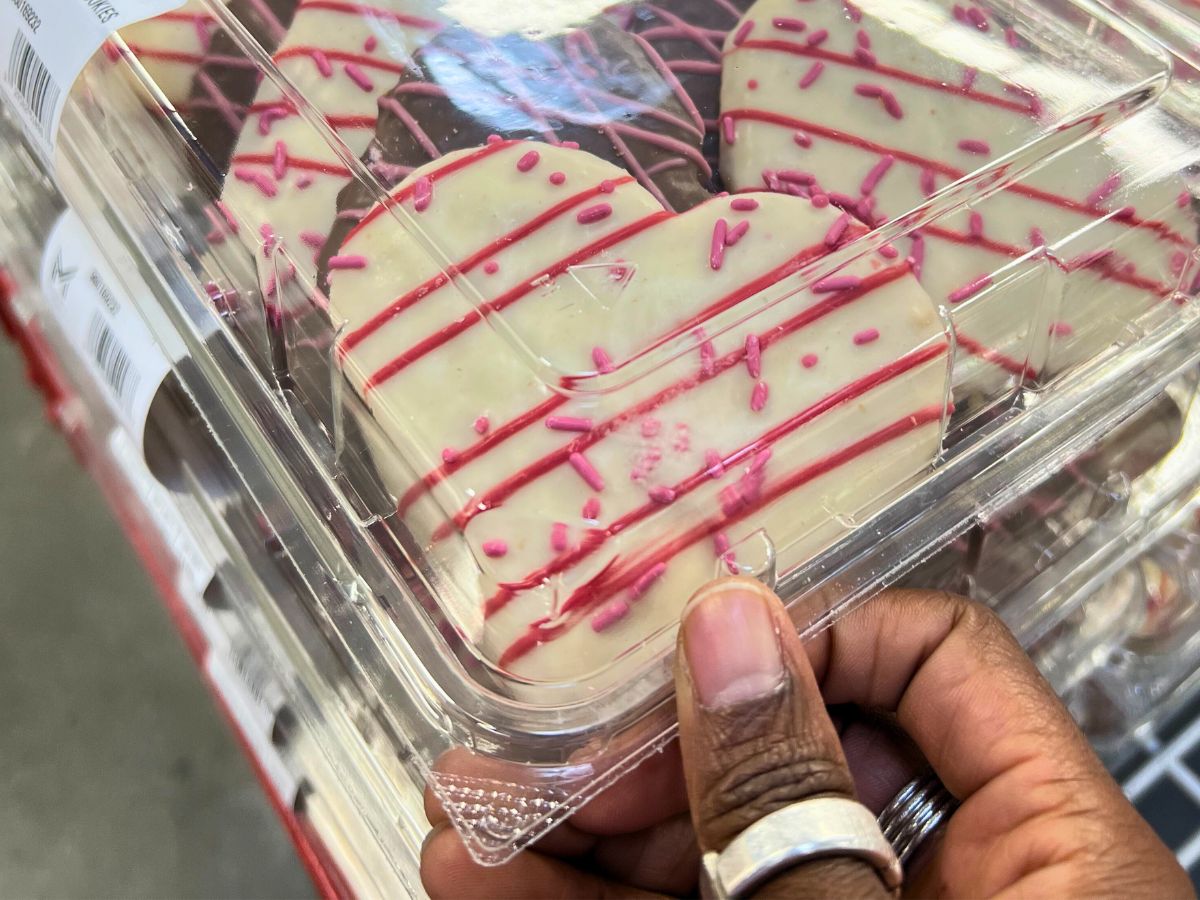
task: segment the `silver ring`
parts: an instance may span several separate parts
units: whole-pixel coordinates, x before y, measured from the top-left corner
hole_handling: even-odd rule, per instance
[[[935,774],[929,772],[909,782],[885,808],[878,817],[882,832],[894,849],[898,858],[902,864],[906,863],[921,845],[939,828],[958,806],[957,802],[947,791]]]
[[[722,851],[706,853],[702,859],[701,895],[712,900],[730,900],[747,896],[774,875],[806,860],[841,856],[857,858],[872,864],[888,890],[898,894],[903,875],[901,864],[890,842],[885,838],[878,821],[866,807],[854,800],[836,797],[820,797],[794,803],[768,815],[749,826]]]

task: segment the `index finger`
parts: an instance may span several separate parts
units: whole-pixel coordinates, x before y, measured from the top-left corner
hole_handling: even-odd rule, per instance
[[[1034,747],[1065,775],[1108,776],[1066,710],[1003,623],[985,607],[951,594],[919,591],[895,591],[884,594],[843,617],[805,644],[827,704],[849,703],[896,713],[899,724],[918,746],[950,792],[962,801],[1002,774],[1027,761]]]

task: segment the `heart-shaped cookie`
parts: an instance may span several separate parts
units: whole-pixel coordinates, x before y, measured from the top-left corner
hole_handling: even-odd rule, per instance
[[[1078,76],[1040,63],[1017,26],[981,6],[924,4],[918,9],[879,0],[851,3],[840,0],[758,0],[726,43],[722,100],[722,173],[732,191],[771,189],[824,197],[872,226],[913,211],[942,188],[1032,140],[1044,123],[1058,125],[1104,89],[1080,84]],[[922,282],[934,299],[952,308],[962,347],[1014,373],[1088,357],[1175,289],[1195,242],[1195,226],[1182,183],[1164,176],[1163,160],[1178,143],[1168,117],[1154,110],[1117,125],[1107,134],[1027,175],[985,200],[922,229],[907,249],[919,263]],[[994,282],[1022,273],[1010,289],[983,294]],[[1031,261],[1044,255],[1051,265],[1040,273]],[[1178,147],[1181,169],[1192,150]]]
[[[804,560],[935,457],[944,410],[947,342],[933,306],[902,259],[879,255],[857,261],[802,291],[805,271],[861,229],[836,210],[777,193],[716,198],[679,215],[668,212],[626,172],[585,152],[539,143],[498,141],[422,166],[361,220],[341,250],[354,263],[331,272],[330,311],[344,326],[338,353],[349,381],[365,399],[393,451],[374,454],[400,500],[398,513],[450,585],[448,614],[502,667],[532,679],[575,679],[598,669],[676,620],[682,603],[699,584],[738,561],[748,542],[772,543],[784,566]]]
[[[536,39],[515,33],[489,37],[461,27],[446,28],[416,53],[413,66],[381,100],[377,129],[363,158],[385,185],[394,185],[415,168],[446,153],[484,143],[490,135],[572,145],[615,163],[630,173],[668,209],[682,210],[707,200],[713,171],[701,152],[705,124],[686,93],[648,43],[627,34],[606,18],[561,34]],[[352,180],[339,195],[339,218],[332,230],[321,262],[340,253],[341,242],[356,223],[354,216],[378,199],[373,186]]]
[[[376,125],[378,100],[411,63],[411,54],[440,28],[436,0],[411,0],[388,10],[383,4],[369,7],[351,0],[301,0],[285,38],[273,56],[277,66],[355,155],[367,149]],[[337,214],[337,195],[351,178],[350,171],[324,137],[303,119],[273,80],[263,80],[235,147],[222,195],[224,206],[238,216],[270,248],[283,244],[299,262],[313,257],[323,246]],[[314,265],[300,273],[315,280]]]

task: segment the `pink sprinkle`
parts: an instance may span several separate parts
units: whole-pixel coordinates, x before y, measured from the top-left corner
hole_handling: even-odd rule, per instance
[[[815,61],[800,80],[798,85],[802,89],[806,89],[816,82],[824,70],[824,64],[820,61]]]
[[[615,182],[610,179],[605,179],[600,182],[598,188],[599,192],[605,194],[612,194],[615,190]]]
[[[817,180],[814,174],[807,172],[795,170],[779,170],[776,174],[779,180],[787,183],[803,185],[813,185]]]
[[[895,157],[889,154],[882,157],[870,171],[863,181],[860,187],[860,193],[865,194],[871,194],[896,161]]]
[[[333,70],[328,58],[324,52],[318,49],[314,49],[311,53],[313,59],[321,76],[327,78],[332,76]]]
[[[551,430],[577,432],[586,432],[591,430],[593,426],[593,421],[589,418],[565,416],[549,416],[545,421],[546,427]]]
[[[442,450],[441,456],[443,461],[446,465],[452,465],[458,461],[461,454],[455,449],[449,447]]]
[[[563,522],[556,522],[552,524],[551,531],[550,542],[552,550],[559,553],[566,551],[569,545],[568,525]]]
[[[508,552],[508,546],[506,541],[498,539],[484,541],[482,545],[482,549],[485,555],[491,558],[499,558],[505,556]]]
[[[755,454],[747,468],[747,474],[757,474],[762,472],[771,458],[772,458],[773,452],[769,446]]]
[[[964,152],[975,155],[989,155],[991,151],[988,143],[984,141],[975,139],[964,139],[958,142],[958,148]]]
[[[761,349],[759,339],[757,335],[751,334],[747,336],[745,343],[745,356],[747,368],[751,378],[757,379],[760,378],[762,369],[761,360]]]
[[[738,28],[734,35],[733,40],[734,46],[741,46],[754,28],[755,24],[753,20],[747,20]]]
[[[805,31],[807,27],[807,23],[799,19],[784,17],[777,17],[772,20],[773,27],[780,30],[797,33]]]
[[[1049,328],[1049,335],[1057,337],[1066,337],[1073,334],[1073,327],[1069,324],[1061,321],[1052,323]]]
[[[563,141],[560,146],[567,149],[573,150],[577,150],[580,148],[580,144],[575,141]]]
[[[673,502],[676,498],[676,492],[672,489],[666,486],[659,485],[651,488],[647,494],[653,502],[663,505],[667,505]]]
[[[812,144],[812,139],[807,133],[797,130],[793,135],[793,141],[799,146],[806,149],[811,148]]]
[[[932,196],[936,191],[936,175],[932,169],[927,167],[922,169],[920,177],[920,183],[922,191],[926,197]]]
[[[375,35],[370,35],[365,39],[363,46],[364,52],[369,53],[374,52],[378,45],[378,41]]]
[[[954,4],[953,9],[953,16],[956,20],[965,24],[968,22],[966,10],[961,4]]]
[[[871,41],[870,37],[865,30],[860,28],[856,33],[856,42],[859,47],[866,49],[871,49]]]
[[[591,224],[599,222],[607,218],[612,214],[613,210],[612,206],[606,203],[602,203],[588,207],[579,212],[577,216],[577,221],[581,224]]]
[[[892,118],[899,120],[904,117],[903,110],[894,94],[889,91],[880,96],[885,109]]]
[[[862,18],[862,12],[852,3],[848,0],[844,0],[843,5],[849,18],[855,23],[861,22]]]
[[[1181,190],[1176,200],[1176,204],[1178,208],[1185,208],[1191,203],[1191,194],[1185,189]]]
[[[1020,39],[1015,29],[1010,26],[1004,29],[1005,39],[1008,46],[1014,49],[1019,49],[1020,45]]]
[[[277,120],[288,117],[288,112],[286,108],[282,106],[276,106],[264,109],[260,114],[258,124],[258,130],[260,135],[266,136],[270,133],[273,123]]]
[[[343,67],[346,74],[359,88],[365,92],[372,92],[375,88],[374,84],[358,65],[352,63],[348,63]]]
[[[714,449],[705,450],[704,456],[707,474],[714,479],[719,479],[724,474],[725,470],[723,459],[720,453]]]
[[[549,177],[550,183],[557,186],[560,186],[566,182],[566,175],[562,172],[553,172]]]
[[[589,487],[598,492],[603,491],[605,483],[601,475],[584,455],[578,452],[572,452],[569,457],[569,462],[575,470]]]
[[[886,244],[878,251],[880,256],[891,261],[899,257],[899,252],[895,246],[891,244]]]
[[[811,203],[815,208],[822,209],[830,205],[830,199],[827,194],[816,192],[811,195]]]
[[[727,115],[722,117],[722,133],[726,144],[731,145],[735,143],[736,137],[734,120]]]
[[[969,91],[974,87],[979,73],[977,68],[969,66],[965,68],[962,83],[962,87],[964,91]]]
[[[733,247],[743,238],[750,228],[750,221],[743,220],[728,231],[725,238],[725,243],[726,247]]]
[[[704,377],[711,377],[715,372],[715,363],[716,355],[715,348],[711,340],[704,340],[700,345],[699,349],[701,362],[701,372]]]
[[[1170,265],[1171,272],[1175,277],[1181,275],[1187,265],[1188,257],[1184,251],[1178,250],[1172,254]]]
[[[524,173],[531,171],[538,163],[540,159],[539,151],[532,150],[521,156],[517,163],[517,170]]]
[[[848,213],[842,212],[832,224],[828,230],[824,238],[824,242],[825,246],[831,249],[837,247],[844,235],[849,225],[850,217]]]
[[[715,271],[720,270],[723,263],[725,248],[725,239],[727,235],[728,227],[726,220],[722,218],[715,223],[711,239],[709,260],[710,268]]]
[[[593,348],[592,353],[592,360],[598,372],[602,374],[606,374],[613,371],[613,366],[611,358],[607,352],[602,348],[598,346]]]
[[[265,247],[265,255],[269,256],[277,241],[277,236],[272,227],[269,223],[262,223],[259,228],[259,234],[263,239]]]
[[[499,264],[493,260],[488,260],[483,266],[483,270],[486,274],[491,275],[496,274],[499,270]]]
[[[493,146],[504,141],[501,135],[493,133],[488,135],[486,139],[486,144],[489,146]]]
[[[984,32],[988,31],[990,26],[985,14],[982,10],[977,7],[969,7],[966,12],[969,22],[979,30]]]
[[[433,184],[431,179],[426,175],[422,175],[415,181],[413,191],[414,207],[415,211],[419,213],[423,212],[428,209],[432,201],[433,195]]]
[[[582,517],[587,520],[595,521],[598,520],[601,514],[601,505],[598,498],[592,497],[586,501],[582,509]]]
[[[1132,206],[1127,205],[1120,208],[1113,213],[1113,217],[1118,220],[1126,221],[1132,219],[1136,214],[1136,209]]]
[[[801,363],[804,368],[811,369],[817,365],[819,361],[819,357],[815,354],[805,354],[801,359]]]
[[[919,232],[911,234],[912,246],[908,262],[915,277],[920,280],[922,275],[926,252],[924,238]]]
[[[485,415],[481,415],[474,420],[473,429],[478,435],[485,435],[490,429],[490,419]]]
[[[731,546],[730,540],[726,533],[722,532],[718,532],[714,535],[713,542],[714,553],[718,557],[723,557],[729,550]]]
[[[735,211],[744,212],[755,211],[759,206],[759,202],[752,198],[734,198],[730,204],[730,208]]]
[[[878,62],[874,53],[868,49],[860,46],[855,48],[854,53],[854,58],[861,64],[873,68],[877,66]]]
[[[948,300],[952,303],[959,303],[975,295],[992,284],[993,280],[990,274],[985,274],[976,278],[966,285],[955,290],[948,296]]]
[[[1030,229],[1030,242],[1033,246],[1038,247],[1047,246],[1047,240],[1043,231],[1039,227],[1035,226]]]
[[[295,184],[297,189],[304,190],[310,187],[314,182],[314,177],[310,174],[304,173],[297,179]]]
[[[233,169],[233,174],[237,180],[253,185],[260,193],[269,198],[275,197],[278,192],[277,184],[268,176],[247,167],[239,166]]]
[[[753,412],[761,412],[767,403],[769,392],[768,385],[764,382],[760,381],[755,384],[751,395],[750,406]]]
[[[358,270],[366,268],[368,264],[367,257],[360,255],[340,255],[331,257],[328,261],[328,267],[332,270]]]
[[[976,211],[972,211],[969,217],[968,233],[971,238],[975,240],[982,240],[984,231],[984,221],[982,215]]]
[[[824,43],[829,38],[829,33],[826,29],[822,28],[809,35],[806,42],[809,47],[817,47]]]
[[[276,179],[282,179],[286,173],[288,160],[287,147],[283,141],[277,141],[274,148],[273,163],[273,172]]]
[[[666,572],[667,565],[664,561],[656,564],[643,573],[634,583],[631,589],[630,595],[630,599],[635,601],[645,595],[657,580]]]
[[[653,417],[648,417],[643,419],[640,425],[640,432],[642,437],[647,439],[655,437],[660,433],[661,427],[661,421]]]
[[[300,237],[303,243],[314,249],[320,249],[324,246],[325,238],[322,234],[309,230],[300,231]]]
[[[629,615],[631,608],[627,602],[621,599],[617,599],[609,602],[593,615],[590,621],[593,632],[601,633],[611,628]]]
[[[878,339],[880,335],[879,331],[874,328],[870,328],[857,332],[853,337],[853,343],[857,346],[861,346],[872,343]]]
[[[818,294],[829,293],[860,288],[862,284],[862,279],[855,275],[828,276],[813,285],[812,292]]]
[[[1118,189],[1122,181],[1121,176],[1117,173],[1111,173],[1107,179],[1088,196],[1086,202],[1088,206],[1093,207],[1098,206],[1112,196]]]
[[[747,82],[747,88],[750,90],[757,90],[759,83],[756,79],[751,78]]]

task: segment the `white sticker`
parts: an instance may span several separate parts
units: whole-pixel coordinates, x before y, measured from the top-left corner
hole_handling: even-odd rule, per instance
[[[156,331],[169,344],[164,348],[150,331],[77,215],[67,210],[53,228],[44,248],[41,267],[41,284],[47,306],[110,400],[112,407],[140,445],[143,440],[146,421],[152,401],[174,364],[184,357],[186,351],[177,333],[165,324]],[[132,266],[122,266],[122,270],[135,271]]]
[[[108,442],[111,455],[121,468],[136,496],[156,527],[160,537],[178,565],[179,575],[176,587],[196,618],[210,614],[202,596],[215,576],[218,563],[224,556],[217,551],[206,551],[206,547],[215,547],[218,543],[214,534],[207,543],[195,533],[175,504],[172,495],[150,472],[140,451],[125,430],[115,429]]]
[[[295,801],[299,781],[286,763],[272,739],[277,714],[284,707],[286,698],[273,674],[250,647],[244,643],[234,647],[209,649],[205,666],[208,676],[225,703],[251,751],[282,804],[289,809]]]
[[[0,83],[23,122],[27,136],[50,158],[68,93],[86,63],[101,47],[109,36],[123,27],[173,10],[184,4],[184,0],[1,0],[0,5]]]

